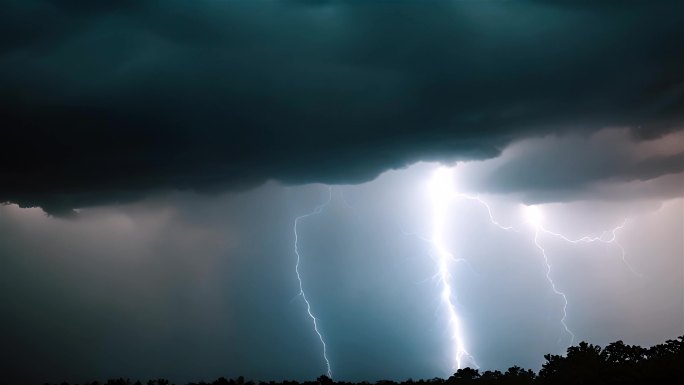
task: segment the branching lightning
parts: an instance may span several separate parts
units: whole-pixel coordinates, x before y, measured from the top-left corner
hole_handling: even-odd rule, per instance
[[[475,196],[462,193],[459,193],[456,197],[470,200],[475,201],[481,204],[486,209],[491,223],[496,226],[503,230],[512,230],[517,232],[518,230],[511,226],[505,226],[499,223],[494,217],[491,208],[488,203],[478,196],[476,194]]]
[[[456,369],[464,367],[464,361],[467,357],[472,364],[476,365],[474,360],[466,350],[460,318],[452,301],[453,292],[450,282],[451,277],[448,262],[456,261],[445,245],[443,237],[447,211],[449,203],[455,198],[465,199],[479,203],[486,209],[490,222],[495,226],[506,231],[521,232],[516,227],[502,224],[496,220],[489,204],[479,196],[454,192],[452,180],[452,169],[440,167],[433,174],[430,184],[433,224],[432,228],[433,234],[431,239],[420,238],[433,245],[437,259],[438,271],[437,277],[442,287],[441,299],[448,312],[451,330],[451,339],[454,346],[455,364]],[[540,234],[545,234],[556,237],[572,244],[600,242],[614,245],[620,250],[623,263],[635,274],[639,275],[627,262],[624,248],[617,240],[617,232],[623,229],[627,222],[626,218],[620,225],[610,231],[606,231],[599,236],[584,236],[577,239],[573,239],[563,234],[551,231],[542,226],[540,209],[535,206],[526,206],[526,222],[532,224],[534,231],[534,243],[541,253],[546,268],[545,277],[552,291],[563,300],[561,323],[562,329],[569,337],[570,344],[574,343],[575,335],[567,325],[567,316],[568,300],[566,294],[558,288],[552,277],[552,269],[547,253],[540,241]]]
[[[539,233],[544,230],[541,224],[541,214],[536,206],[527,206],[526,211],[529,221],[534,227],[535,232],[534,235],[534,241],[535,245],[540,251],[543,257],[546,268],[545,276],[553,292],[562,298],[563,302],[562,313],[562,317],[560,321],[564,331],[570,336],[570,346],[574,341],[575,335],[569,328],[566,322],[567,318],[567,310],[568,302],[566,294],[558,289],[551,276],[551,266],[545,249],[539,242]]]
[[[332,187],[329,187],[328,198],[325,202],[317,206],[312,212],[296,217],[294,221],[294,235],[295,239],[294,244],[294,251],[296,255],[296,260],[295,271],[299,285],[299,294],[305,303],[308,316],[311,318],[314,330],[318,337],[322,345],[322,352],[326,367],[328,377],[332,379],[332,372],[330,362],[327,356],[327,346],[323,337],[323,336],[318,327],[318,320],[313,314],[310,303],[307,298],[304,290],[301,275],[299,269],[301,261],[301,256],[298,243],[299,239],[298,232],[298,225],[301,220],[321,213],[326,206],[332,201]]]
[[[404,233],[408,235],[415,235],[432,246],[430,254],[434,259],[437,272],[434,277],[441,289],[439,298],[447,317],[453,357],[453,368],[478,367],[474,357],[468,352],[463,324],[454,300],[456,296],[452,284],[451,263],[456,262],[464,262],[469,264],[467,259],[457,258],[450,252],[445,235],[450,206],[455,199],[463,199],[476,202],[484,208],[491,224],[502,230],[520,233],[521,229],[516,226],[502,224],[495,217],[489,204],[479,196],[456,192],[453,185],[452,168],[441,167],[434,171],[429,183],[429,196],[431,204],[431,238],[422,237],[415,233]],[[615,245],[621,252],[623,262],[633,273],[637,274],[627,262],[624,247],[617,241],[617,233],[625,227],[627,219],[611,230],[603,232],[600,236],[585,236],[575,239],[558,232],[549,230],[543,226],[541,213],[538,206],[525,206],[526,221],[520,223],[531,224],[534,230],[533,242],[543,258],[545,266],[545,277],[552,292],[563,300],[561,320],[562,332],[568,335],[571,345],[575,339],[575,335],[567,324],[568,312],[568,299],[566,294],[558,288],[552,277],[552,268],[550,260],[540,238],[543,234],[574,244],[598,242]],[[313,211],[295,218],[294,223],[294,252],[296,256],[295,271],[299,285],[299,292],[297,296],[301,297],[305,303],[307,313],[312,322],[314,331],[321,343],[323,360],[326,366],[328,376],[332,378],[331,364],[327,354],[327,345],[319,327],[319,322],[305,293],[300,268],[302,258],[299,246],[298,226],[301,220],[320,214],[332,202],[332,187],[329,187],[327,200],[315,207]],[[343,203],[353,210],[353,207],[341,196]]]
[[[567,324],[567,312],[568,302],[567,295],[558,288],[551,275],[552,270],[550,261],[546,252],[539,239],[540,233],[544,233],[574,244],[599,242],[609,244],[613,244],[620,250],[623,262],[633,274],[640,275],[629,264],[626,259],[626,253],[624,248],[617,240],[617,232],[623,229],[627,222],[626,219],[618,226],[609,231],[605,231],[601,236],[584,236],[577,239],[573,239],[563,234],[551,231],[541,225],[542,215],[537,206],[525,206],[525,213],[527,217],[527,222],[531,224],[534,228],[534,245],[539,249],[544,261],[546,269],[545,277],[549,284],[551,290],[563,300],[562,315],[560,322],[563,330],[569,337],[570,344],[574,343],[575,335]],[[478,196],[474,196],[460,193],[457,196],[464,199],[475,201],[485,207],[491,223],[501,229],[506,231],[510,230],[518,232],[520,231],[513,226],[505,226],[498,222],[494,217],[491,208],[487,202]]]
[[[626,252],[623,246],[617,241],[617,232],[623,229],[629,220],[623,219],[622,223],[609,231],[605,231],[598,237],[584,236],[576,239],[572,239],[562,234],[551,231],[539,225],[539,230],[547,234],[561,239],[567,242],[575,244],[584,243],[592,243],[597,242],[615,245],[620,251],[622,260],[625,266],[634,274],[638,276],[642,275],[634,269],[628,262],[626,258]]]
[[[623,262],[633,274],[640,275],[629,264],[626,259],[625,250],[617,240],[617,232],[623,229],[627,222],[627,219],[610,231],[606,231],[599,237],[585,236],[576,239],[572,239],[566,235],[546,229],[542,224],[542,215],[537,206],[526,206],[526,213],[528,218],[528,222],[534,226],[534,242],[536,246],[540,251],[546,265],[546,277],[553,291],[563,299],[563,309],[561,323],[565,331],[570,337],[570,344],[574,343],[575,335],[569,328],[566,322],[567,318],[567,310],[568,302],[566,294],[558,289],[551,277],[551,266],[546,251],[539,241],[539,235],[542,233],[550,235],[572,244],[602,242],[600,243],[613,244],[620,250]],[[607,233],[611,235],[606,239]]]

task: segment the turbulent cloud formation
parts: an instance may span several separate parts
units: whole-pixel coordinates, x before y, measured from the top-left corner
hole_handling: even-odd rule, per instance
[[[601,129],[591,135],[570,135],[525,139],[510,145],[499,157],[485,161],[463,162],[459,168],[462,189],[474,192],[518,194],[521,200],[530,203],[569,201],[586,199],[603,200],[646,199],[666,199],[680,197],[684,194],[684,130],[676,131],[656,139],[635,141],[629,129]]]
[[[683,3],[666,1],[613,3],[514,1],[503,2],[413,1],[392,2],[298,1],[263,2],[213,1],[84,1],[14,0],[4,3],[0,18],[0,122],[2,133],[0,200],[27,206],[39,205],[54,214],[93,204],[133,200],[162,189],[216,190],[243,188],[274,178],[288,183],[318,182],[345,183],[370,180],[385,169],[401,167],[419,160],[484,158],[495,156],[510,142],[532,135],[569,132],[590,132],[605,126],[630,126],[636,139],[654,138],[681,126],[684,96]],[[681,153],[627,164],[623,177],[643,179],[680,169]],[[598,180],[610,175],[597,171],[589,177]]]

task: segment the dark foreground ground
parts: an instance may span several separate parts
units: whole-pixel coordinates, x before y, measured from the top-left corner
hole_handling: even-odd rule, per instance
[[[684,380],[684,335],[675,339],[647,348],[635,345],[627,345],[621,341],[613,342],[604,348],[583,342],[576,346],[569,347],[565,355],[545,354],[546,361],[539,372],[514,366],[505,371],[484,371],[468,368],[460,369],[448,379],[436,378],[425,380],[408,380],[401,382],[380,380],[375,385],[443,385],[466,384],[644,384],[677,384]],[[235,379],[220,378],[212,382],[187,383],[189,385],[371,385],[367,382],[355,383],[336,381],[323,375],[312,381],[257,382],[246,380],[242,377]],[[149,380],[144,382],[120,378],[102,382],[96,381],[86,382],[82,385],[172,385],[168,380],[162,379]],[[72,385],[65,382],[55,385]]]

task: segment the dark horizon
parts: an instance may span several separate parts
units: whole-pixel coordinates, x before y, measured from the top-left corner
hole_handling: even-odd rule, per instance
[[[378,385],[415,384],[421,385],[426,384],[440,385],[445,384],[514,384],[518,385],[531,384],[646,384],[650,383],[669,384],[678,383],[684,370],[680,365],[684,356],[684,335],[650,347],[624,344],[621,340],[611,343],[604,348],[585,342],[569,347],[565,355],[545,354],[546,361],[538,373],[515,365],[504,371],[492,370],[481,372],[477,369],[468,367],[460,369],[447,378],[417,379],[406,379],[402,381],[381,380],[372,381]],[[336,381],[323,373],[314,380],[300,382],[289,380],[258,380],[246,379],[242,376],[232,379],[222,377],[210,382],[190,382],[185,385],[279,385],[313,384],[324,385],[350,385],[356,382]],[[133,381],[124,377],[106,380],[103,385],[143,385],[139,380]],[[146,385],[167,385],[175,383],[164,378],[146,380]],[[99,380],[85,381],[83,385],[100,385]],[[365,380],[355,384],[368,384],[372,382]],[[54,385],[69,385],[66,381]]]

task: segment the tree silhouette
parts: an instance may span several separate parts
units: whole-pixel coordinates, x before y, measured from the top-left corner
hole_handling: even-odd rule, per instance
[[[333,384],[333,380],[329,377],[327,375],[323,374],[317,378],[318,383],[321,385],[329,385]]]
[[[516,365],[517,366],[510,367],[500,378],[500,383],[504,384],[517,385],[530,384],[534,382],[536,375],[532,370],[528,369],[526,370]]]
[[[450,377],[447,381],[448,384],[461,384],[472,383],[480,378],[480,374],[478,369],[475,369],[468,367],[464,368],[458,369],[456,373]]]
[[[547,354],[543,357],[548,361],[543,364],[539,374],[540,378],[555,383],[563,384],[588,383],[599,379],[602,366],[601,353],[601,346],[580,342],[579,346],[572,346],[567,349],[567,355],[565,356]]]

